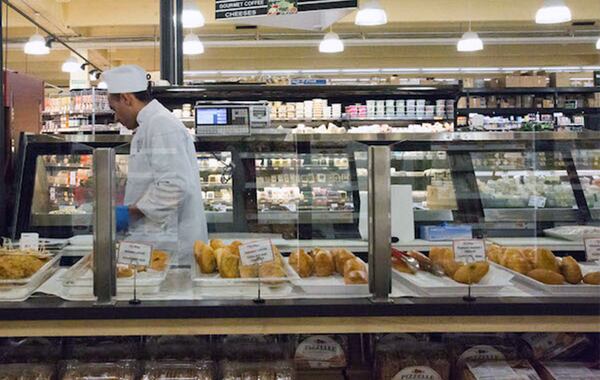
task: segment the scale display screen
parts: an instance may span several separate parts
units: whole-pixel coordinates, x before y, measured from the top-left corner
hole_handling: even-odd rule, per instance
[[[196,125],[228,125],[227,108],[196,108]]]

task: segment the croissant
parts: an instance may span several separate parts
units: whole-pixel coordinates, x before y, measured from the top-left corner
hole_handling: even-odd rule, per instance
[[[560,270],[558,262],[555,256],[551,250],[543,248],[539,248],[535,250],[535,269],[546,269],[560,274]]]
[[[347,260],[348,260],[352,259],[356,257],[353,253],[348,250],[344,249],[336,249],[331,251],[334,257],[335,263],[335,268],[338,273],[342,275],[344,274],[344,266]]]
[[[570,256],[567,256],[562,259],[560,267],[561,274],[564,276],[565,280],[571,284],[579,284],[583,279],[582,271],[577,261]]]
[[[335,264],[332,256],[330,252],[325,250],[316,250],[313,257],[314,261],[314,271],[316,276],[320,277],[324,277],[331,276],[335,271]]]
[[[239,266],[240,258],[236,255],[230,252],[224,252],[220,257],[220,263],[218,267],[220,276],[223,278],[240,278],[240,273]],[[220,250],[218,248],[217,252]]]
[[[452,249],[451,248],[443,247],[432,247],[430,250],[429,254],[429,258],[435,263],[436,263],[447,260],[454,260],[454,253]]]
[[[345,284],[349,285],[362,284],[368,284],[368,278],[366,272],[358,270],[348,271],[344,276],[344,280]]]
[[[291,253],[289,257],[289,264],[298,274],[301,278],[309,277],[312,275],[314,268],[314,261],[312,257],[306,253],[302,248]]]
[[[346,262],[344,266],[344,275],[352,271],[359,271],[366,272],[366,269],[364,264],[360,259],[356,258],[346,261]]]

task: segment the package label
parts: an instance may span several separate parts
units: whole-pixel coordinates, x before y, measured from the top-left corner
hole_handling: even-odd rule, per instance
[[[409,367],[405,368],[396,374],[391,380],[444,380],[436,371],[429,367],[418,366],[416,367]]]
[[[495,348],[491,346],[485,345],[478,345],[468,349],[459,357],[457,361],[459,365],[466,363],[468,361],[476,362],[499,361],[503,361],[506,359],[504,355],[500,351]]]
[[[585,249],[587,261],[600,261],[600,238],[590,238],[584,240],[585,245]]]
[[[595,377],[592,371],[581,363],[571,362],[547,362],[542,364],[546,369],[553,377],[554,379],[567,380],[589,380],[598,379],[598,377]]]
[[[509,366],[507,362],[503,361],[489,361],[485,362],[478,362],[476,363],[470,362],[467,364],[470,371],[473,375],[476,380],[512,380],[518,378],[516,372]]]
[[[296,361],[302,363],[306,363],[309,368],[334,368],[345,367],[346,365],[345,353],[342,347],[337,341],[330,337],[326,336],[311,336],[300,343],[296,349],[295,358]]]

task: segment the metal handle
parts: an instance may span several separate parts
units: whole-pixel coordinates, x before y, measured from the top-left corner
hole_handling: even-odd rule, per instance
[[[97,304],[110,304],[116,293],[116,271],[115,240],[116,232],[114,204],[115,184],[115,151],[111,148],[99,148],[94,150],[93,164],[95,181],[94,224],[93,228],[94,236],[93,275],[94,294],[97,299]]]
[[[369,286],[373,302],[387,302],[391,286],[391,181],[390,168],[391,154],[389,146],[368,146],[368,227],[369,234],[368,238],[369,246]]]

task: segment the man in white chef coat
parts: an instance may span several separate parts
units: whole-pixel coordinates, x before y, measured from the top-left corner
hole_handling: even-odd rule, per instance
[[[122,230],[128,228],[128,236],[126,240],[151,243],[155,248],[166,250],[173,255],[172,264],[189,265],[193,254],[193,245],[196,240],[207,241],[207,226],[201,192],[199,172],[193,140],[185,126],[167,109],[156,100],[152,100],[148,87],[147,73],[141,67],[134,65],[126,65],[104,72],[102,78],[107,84],[110,108],[115,111],[117,119],[128,129],[135,131],[131,143],[124,206],[117,207],[117,228]]]

